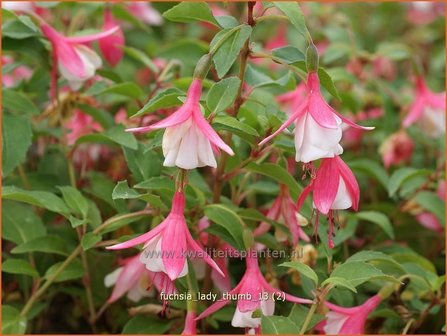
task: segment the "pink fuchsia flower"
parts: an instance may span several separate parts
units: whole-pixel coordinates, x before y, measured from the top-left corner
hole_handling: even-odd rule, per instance
[[[393,134],[385,140],[382,144],[379,149],[385,167],[388,168],[392,165],[397,165],[401,163],[406,162],[410,160],[412,156],[414,147],[414,142],[403,129]]]
[[[409,112],[403,121],[403,127],[408,127],[418,120],[422,129],[426,134],[432,137],[436,137],[444,133],[445,133],[445,115],[446,111],[445,92],[439,93],[435,93],[429,89],[423,77],[418,76],[416,79],[415,99],[410,107]]]
[[[280,192],[278,196],[274,201],[267,213],[266,217],[283,224],[288,227],[292,235],[292,242],[294,246],[297,244],[300,238],[308,243],[310,239],[302,229],[301,226],[307,224],[307,220],[297,211],[297,206],[291,197],[287,186],[281,184],[280,188]],[[253,233],[256,236],[266,233],[270,228],[271,224],[267,222],[261,222],[261,224],[257,227]],[[276,227],[275,234],[277,241],[283,242],[287,240],[287,236],[284,232],[277,228]]]
[[[325,304],[330,310],[326,315],[326,319],[323,325],[323,329],[327,335],[360,335],[365,334],[365,324],[369,314],[378,307],[381,301],[381,297],[379,295],[375,295],[359,306],[350,308],[338,306],[329,302],[325,302]]]
[[[122,47],[123,47],[125,42],[123,33],[120,27],[115,33],[104,38],[99,40],[98,44],[101,51],[104,57],[111,66],[115,66],[121,61],[124,52]],[[107,31],[108,30],[118,26],[119,27],[118,23],[114,19],[110,9],[106,9],[104,13],[104,19],[103,30]]]
[[[94,121],[94,120],[90,115],[86,114],[80,110],[76,109],[73,114],[71,118],[64,126],[69,132],[66,137],[68,145],[72,145],[82,136],[90,134],[96,132],[100,132],[103,130],[102,126],[98,123]]]
[[[259,145],[263,145],[281,132],[295,121],[295,135],[296,161],[307,163],[311,161],[323,158],[330,158],[341,154],[343,150],[339,143],[342,136],[342,122],[357,128],[368,129],[374,129],[371,127],[363,127],[354,123],[340,114],[328,105],[321,94],[319,78],[316,72],[308,73],[306,98],[300,104],[278,130],[268,137],[261,141]]]
[[[334,245],[332,238],[334,226],[334,210],[347,209],[351,207],[356,211],[358,210],[360,192],[358,184],[354,175],[347,165],[343,161],[338,155],[333,158],[327,158],[323,159],[311,182],[302,192],[298,199],[297,206],[299,210],[309,193],[313,191],[313,206],[317,211],[317,215],[315,219],[315,231],[317,231],[318,219],[318,212],[328,216],[329,225],[328,238],[329,247],[333,249]]]
[[[58,66],[60,73],[69,83],[70,87],[74,90],[79,89],[83,82],[93,77],[96,71],[102,64],[101,58],[91,49],[84,44],[105,38],[113,34],[119,30],[118,26],[112,28],[106,31],[96,34],[72,37],[66,37],[47,24],[45,22],[41,27],[43,34],[48,38],[52,45],[53,49],[53,69],[52,74],[53,86],[55,85],[56,71],[56,66]]]
[[[163,23],[163,18],[158,11],[153,8],[150,3],[144,2],[131,2],[127,4],[127,8],[129,12],[142,21],[150,25],[158,26]]]
[[[416,214],[416,218],[421,225],[431,230],[437,232],[442,233],[444,232],[444,228],[437,217],[433,214],[429,212],[423,212],[417,215]],[[437,194],[440,199],[444,201],[445,199],[445,181],[440,181],[437,190]]]
[[[275,306],[275,298],[279,296],[291,302],[303,304],[312,304],[311,300],[296,297],[281,291],[271,286],[264,278],[259,268],[256,250],[251,249],[247,251],[246,262],[246,271],[239,284],[224,297],[210,306],[196,318],[201,319],[217,311],[229,303],[232,297],[238,298],[236,310],[231,323],[233,327],[250,328],[259,329],[261,319],[251,316],[256,310],[261,309],[262,313],[267,316],[273,315]]]
[[[127,293],[127,297],[131,300],[135,302],[139,301],[143,297],[150,296],[148,289],[150,283],[149,274],[144,265],[139,260],[139,255],[138,255],[124,259],[121,266],[105,277],[104,281],[105,287],[110,287],[115,286],[112,293],[108,300],[108,304],[115,302],[125,294]]]
[[[129,248],[144,243],[143,251],[140,257],[140,261],[145,264],[147,269],[153,272],[162,272],[168,275],[169,279],[173,280],[185,276],[188,272],[188,264],[186,258],[188,255],[203,259],[207,263],[223,275],[223,273],[212,259],[199,245],[193,238],[189,231],[184,217],[185,197],[182,192],[175,192],[171,211],[164,221],[156,227],[148,232],[140,236],[126,242],[107,247],[107,249],[115,250]]]
[[[444,8],[445,4],[441,2],[437,3],[428,1],[413,1],[408,3],[409,9],[407,13],[407,17],[410,22],[417,25],[425,25],[429,24],[435,20],[435,19],[444,15]]]
[[[199,167],[207,166],[216,167],[217,165],[214,155],[212,146],[219,148],[231,155],[234,155],[232,149],[226,144],[222,140],[209,124],[202,114],[200,107],[200,98],[202,90],[202,81],[196,77],[192,82],[187,94],[187,99],[183,106],[171,115],[163,120],[150,126],[128,129],[129,132],[144,132],[152,130],[165,128],[162,145],[163,153],[165,157],[164,166],[170,167],[175,166],[185,169],[193,169]]]
[[[186,315],[185,322],[184,330],[182,331],[181,335],[197,335],[197,329],[196,324],[197,324],[195,312],[189,311],[188,311]]]
[[[5,88],[13,87],[14,86],[19,82],[22,80],[31,78],[32,74],[33,74],[31,70],[28,67],[21,65],[15,68],[11,71],[2,75],[2,83]],[[14,62],[12,58],[7,56],[3,56],[2,55],[1,60],[2,65],[12,64]]]
[[[387,80],[391,81],[395,79],[397,75],[397,69],[396,65],[393,61],[388,58],[384,56],[378,56],[373,59],[372,66],[373,72],[376,76],[381,77]]]

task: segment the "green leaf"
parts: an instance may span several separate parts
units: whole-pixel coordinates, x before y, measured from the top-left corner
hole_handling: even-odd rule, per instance
[[[348,166],[355,172],[362,172],[374,178],[381,183],[384,188],[388,191],[388,184],[389,178],[387,173],[384,169],[382,165],[373,160],[369,159],[356,159],[358,160],[349,161]]]
[[[367,262],[372,264],[376,266],[383,264],[387,264],[391,266],[401,273],[405,271],[400,264],[396,260],[390,256],[382,252],[365,250],[356,253],[347,259],[346,262],[359,261]]]
[[[329,278],[338,277],[347,280],[352,287],[356,287],[366,282],[371,281],[378,280],[382,280],[394,282],[398,282],[398,280],[391,276],[384,273],[380,270],[371,264],[360,261],[355,261],[351,262],[346,262],[336,267]]]
[[[97,235],[92,232],[88,232],[82,237],[81,241],[81,245],[84,251],[85,251],[93,247],[99,242],[103,239],[102,238],[100,235]]]
[[[283,2],[273,2],[274,6],[275,6],[285,14],[296,29],[307,39],[309,33],[305,23],[304,15],[298,3],[289,1],[285,1]]]
[[[2,137],[2,174],[4,178],[11,173],[15,168],[25,160],[27,152],[31,144],[32,134],[31,123],[29,119],[21,116],[5,113],[3,114]]]
[[[382,213],[375,211],[362,211],[352,215],[359,219],[368,221],[376,224],[392,239],[394,239],[394,231],[392,225],[387,216]]]
[[[159,176],[161,171],[162,161],[160,157],[156,152],[152,151],[147,151],[147,147],[140,143],[138,143],[138,149],[134,150],[124,147],[123,148],[124,153],[127,164],[132,174],[133,180],[137,182],[143,181],[155,176]]]
[[[47,233],[45,227],[40,217],[34,213],[31,207],[22,204],[17,202],[9,201],[2,201],[2,238],[13,242],[18,245],[31,240],[37,237],[43,236]]]
[[[12,20],[8,21],[2,25],[2,36],[9,37],[15,39],[24,39],[26,38],[40,35],[40,31],[34,24],[29,17],[25,16],[19,16],[17,20]]]
[[[320,67],[318,70],[318,74],[320,81],[321,85],[335,98],[341,101],[341,97],[340,97],[337,89],[331,77],[326,71],[326,70]]]
[[[396,193],[403,183],[414,177],[422,175],[427,175],[431,173],[431,170],[421,169],[417,169],[410,167],[403,167],[393,172],[389,180],[388,191],[389,196],[392,197]]]
[[[247,39],[249,38],[252,31],[251,27],[247,25],[241,25],[232,29],[225,29],[216,34],[211,42],[210,47],[212,49],[219,43],[220,45],[214,55],[213,60],[219,78],[222,78],[228,72],[235,61]],[[226,39],[221,44],[220,39]]]
[[[82,266],[81,262],[78,260],[74,260],[56,277],[55,282],[60,282],[77,279],[81,278],[84,274],[84,269]],[[44,277],[47,279],[55,273],[59,268],[63,262],[59,262],[51,266],[46,272]]]
[[[65,202],[73,213],[81,216],[86,219],[89,206],[88,201],[76,188],[69,186],[59,186],[58,188],[62,193],[63,198]]]
[[[276,48],[272,50],[272,55],[276,58],[288,64],[292,64],[297,62],[301,62],[305,60],[305,56],[304,55],[298,48],[291,46],[286,46],[284,47]]]
[[[244,228],[244,224],[241,218],[232,210],[221,204],[211,204],[204,208],[205,215],[213,222],[221,226],[227,230],[234,240],[238,246],[233,246],[240,250],[244,250],[243,233]]]
[[[164,206],[159,196],[150,194],[140,194],[135,190],[128,187],[127,181],[119,181],[115,187],[112,193],[112,200],[121,199],[140,199],[144,200],[149,203],[155,208],[159,208]]]
[[[297,198],[298,195],[301,189],[294,177],[290,175],[288,171],[284,168],[276,164],[270,163],[264,163],[260,164],[254,163],[249,163],[245,169],[249,171],[270,177],[279,182],[288,186],[290,191],[293,198]]]
[[[97,93],[99,95],[107,93],[112,93],[117,94],[136,99],[140,98],[145,94],[139,86],[132,82],[124,82],[126,83],[121,83],[113,85]]]
[[[376,54],[384,56],[389,59],[395,61],[402,61],[402,60],[410,58],[412,54],[411,51],[408,46],[403,43],[389,42],[385,42],[380,44],[376,52]]]
[[[240,78],[233,76],[224,79],[213,85],[209,91],[206,98],[206,102],[208,107],[212,113],[223,111],[231,105],[236,97],[239,88],[240,82]]]
[[[339,277],[331,276],[331,277],[322,282],[321,286],[323,287],[330,284],[336,287],[343,287],[350,290],[355,293],[357,293],[357,292],[356,288],[352,285],[351,284],[347,279]]]
[[[288,318],[298,327],[300,331],[307,317],[309,312],[309,308],[308,308],[304,305],[298,304],[294,304],[288,317]],[[314,313],[308,326],[308,330],[312,329],[313,328],[321,321],[325,319],[325,316],[317,313]]]
[[[135,113],[132,117],[138,117],[157,110],[163,108],[169,108],[175,106],[181,105],[181,101],[177,98],[186,94],[184,92],[176,88],[168,88],[157,92],[155,96],[150,99],[139,111]]]
[[[87,143],[91,142],[96,143],[112,144],[116,144],[124,146],[133,149],[137,149],[138,144],[134,136],[130,133],[125,131],[124,125],[118,125],[113,127],[102,133],[96,133],[83,136],[79,138],[76,142],[76,144]]]
[[[39,275],[38,273],[29,262],[23,259],[7,258],[2,264],[2,272],[14,274],[27,275],[33,277],[38,277]]]
[[[2,89],[2,105],[4,109],[11,112],[15,112],[19,114],[30,115],[38,115],[40,112],[38,108],[34,104],[26,95],[21,92],[16,91],[11,89]]]
[[[243,139],[250,143],[255,144],[255,137],[260,136],[255,129],[245,123],[242,122],[233,117],[227,116],[219,116],[213,119],[213,127],[217,130],[226,130],[231,132],[239,136]]]
[[[7,335],[5,334],[11,335],[24,334],[26,330],[27,325],[27,321],[25,317],[21,317],[19,311],[15,308],[11,306],[6,305],[2,305],[2,335]]]
[[[150,315],[140,315],[130,318],[126,324],[123,329],[122,334],[158,334],[160,335],[166,333],[170,329],[172,324],[174,320],[161,319],[156,316]]]
[[[289,317],[279,316],[271,315],[273,316],[261,316],[261,323],[262,333],[268,335],[278,335],[285,334],[294,335],[298,335],[300,332],[297,325]]]
[[[198,21],[207,22],[216,26],[219,27],[219,25],[213,15],[207,3],[205,2],[192,2],[184,1],[175,6],[163,13],[163,17],[171,21],[176,22],[184,22],[186,23]]]
[[[438,219],[443,226],[445,226],[445,201],[439,198],[437,194],[427,191],[420,191],[413,199],[417,204],[426,210],[434,214]]]
[[[12,186],[4,186],[2,192],[2,198],[7,199],[14,200],[26,203],[40,207],[48,209],[48,210],[68,216],[69,210],[61,198],[49,192],[41,191],[29,191],[25,190]]]
[[[37,252],[48,253],[52,253],[64,256],[68,255],[66,242],[59,236],[51,235],[46,236],[38,237],[26,242],[19,245],[12,249],[11,253],[16,254],[28,253]]]
[[[158,73],[159,69],[145,53],[135,48],[130,47],[128,46],[124,46],[123,48],[125,53],[134,59],[140,62],[147,67],[154,73]]]
[[[318,284],[318,277],[314,270],[312,268],[305,264],[297,261],[293,261],[289,262],[285,262],[279,265],[280,266],[292,268],[298,271],[299,273],[312,280],[315,286],[319,285]]]

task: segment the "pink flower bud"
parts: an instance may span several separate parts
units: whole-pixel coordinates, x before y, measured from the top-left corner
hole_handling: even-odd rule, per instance
[[[115,33],[104,38],[99,41],[99,47],[104,57],[111,66],[116,66],[121,60],[123,56],[123,47],[125,42],[123,33],[120,27]],[[107,30],[112,28],[118,26],[117,22],[114,19],[110,10],[111,9],[106,9],[104,13],[104,22],[103,29]]]

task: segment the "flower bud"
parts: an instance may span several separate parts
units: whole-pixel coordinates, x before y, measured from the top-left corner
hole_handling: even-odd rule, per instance
[[[307,49],[306,54],[306,65],[308,73],[317,71],[319,66],[319,58],[318,51],[315,45],[312,42]]]
[[[212,60],[212,55],[210,54],[206,54],[200,58],[198,62],[194,71],[193,77],[198,79],[202,79],[205,78],[211,66]]]

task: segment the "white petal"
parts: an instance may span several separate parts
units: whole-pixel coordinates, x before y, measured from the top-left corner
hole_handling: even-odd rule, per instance
[[[317,123],[309,113],[304,113],[296,122],[295,137],[296,161],[305,163],[323,158],[332,157],[341,154],[343,150],[339,143],[342,136],[342,131],[341,127],[342,123],[341,119],[337,115],[335,118],[338,125],[337,129],[330,129],[322,127]]]
[[[433,138],[438,137],[445,133],[445,110],[435,109],[428,107],[424,109],[423,117],[420,119],[420,123],[421,127],[425,134]]]
[[[331,207],[331,209],[337,210],[338,209],[347,209],[351,207],[352,205],[352,201],[350,196],[347,190],[344,180],[340,177],[339,180],[339,185],[337,193],[334,202]]]
[[[147,269],[153,272],[166,272],[162,261],[161,242],[162,242],[161,235],[158,235],[153,238],[147,243],[146,243],[144,247],[144,251],[140,255],[140,261],[145,264]]]
[[[262,313],[266,316],[270,316],[274,314],[275,305],[275,301],[272,296],[273,295],[269,295],[269,298],[266,300],[261,300],[261,309]]]
[[[252,317],[253,311],[249,311],[244,313],[242,312],[236,307],[236,310],[232,320],[231,324],[233,327],[248,328],[254,328],[259,327],[259,326],[261,322],[261,318],[254,318]]]
[[[120,274],[123,269],[123,267],[119,267],[111,273],[107,274],[104,279],[104,283],[105,287],[112,287],[116,282]]]
[[[199,162],[200,166],[210,166],[216,169],[217,165],[211,145],[210,141],[207,139],[197,126],[198,125],[194,125],[194,128],[196,132],[198,139],[198,148]]]
[[[324,329],[325,333],[329,335],[337,335],[340,331],[348,317],[347,315],[331,311],[330,312],[326,314],[326,324],[323,329]]]

